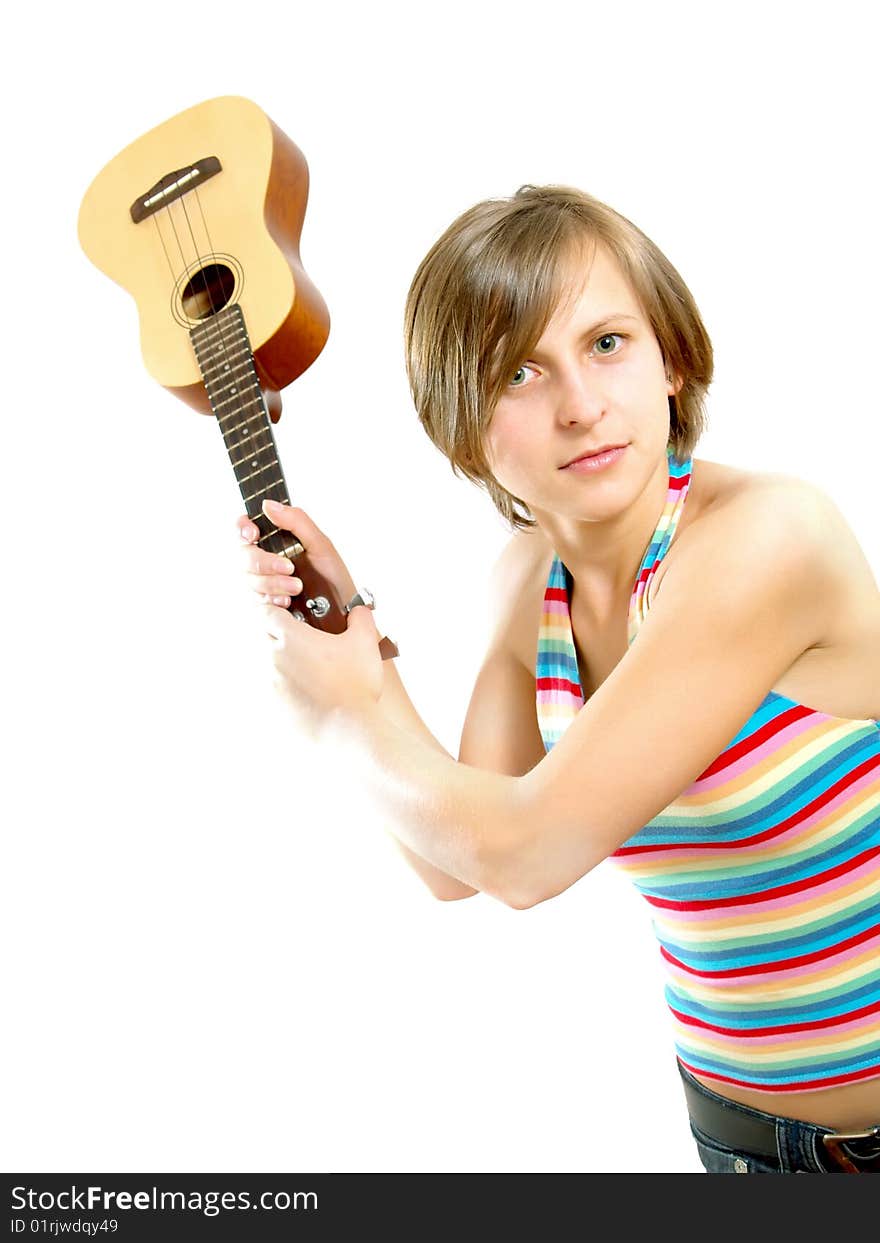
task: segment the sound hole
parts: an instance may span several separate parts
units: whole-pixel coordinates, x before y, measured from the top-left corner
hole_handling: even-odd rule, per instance
[[[218,263],[212,263],[196,272],[183,290],[181,296],[183,309],[190,320],[201,320],[219,311],[229,303],[235,287],[235,275],[229,267]]]

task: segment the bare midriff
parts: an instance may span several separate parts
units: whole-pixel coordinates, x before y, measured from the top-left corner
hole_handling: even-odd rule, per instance
[[[769,1114],[791,1118],[843,1131],[861,1130],[880,1125],[880,1076],[865,1082],[804,1092],[770,1092],[738,1087],[690,1072],[702,1084],[711,1091],[730,1100]]]

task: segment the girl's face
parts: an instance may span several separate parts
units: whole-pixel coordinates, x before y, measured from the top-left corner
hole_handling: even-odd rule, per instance
[[[489,422],[483,442],[494,477],[507,491],[525,501],[540,525],[542,519],[598,520],[621,510],[639,495],[665,458],[670,429],[668,397],[676,391],[676,385],[666,380],[662,355],[653,331],[614,258],[600,245],[587,272],[572,265],[573,300],[559,306],[535,349],[514,372]],[[626,446],[613,463],[593,472],[567,467],[571,460],[609,445]]]

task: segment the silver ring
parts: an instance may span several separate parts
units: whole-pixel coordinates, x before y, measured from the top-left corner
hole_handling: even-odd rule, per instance
[[[375,608],[375,598],[368,588],[361,588],[349,601],[344,607],[343,611],[346,615],[354,608],[360,605],[364,605],[371,610]]]

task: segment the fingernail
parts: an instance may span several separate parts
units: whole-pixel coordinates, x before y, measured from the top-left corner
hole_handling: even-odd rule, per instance
[[[263,502],[264,507],[268,507],[277,511],[279,509],[283,506],[277,501],[266,498]]]

